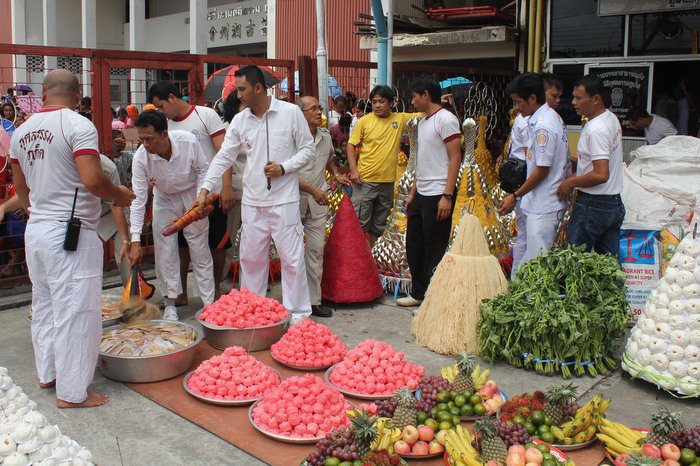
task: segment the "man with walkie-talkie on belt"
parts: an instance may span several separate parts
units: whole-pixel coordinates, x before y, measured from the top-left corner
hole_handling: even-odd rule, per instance
[[[93,123],[72,110],[80,100],[80,87],[77,77],[67,70],[57,69],[46,75],[43,85],[44,110],[31,118],[15,132],[11,142],[11,160],[16,191],[23,205],[30,213],[25,235],[26,256],[32,287],[32,336],[40,388],[56,386],[57,407],[66,408],[100,406],[108,401],[108,396],[86,391],[93,378],[102,332],[101,300],[103,247],[96,230],[101,212],[100,198],[111,200],[118,206],[128,206],[135,196],[128,188],[115,186],[103,171],[100,163],[97,132]]]

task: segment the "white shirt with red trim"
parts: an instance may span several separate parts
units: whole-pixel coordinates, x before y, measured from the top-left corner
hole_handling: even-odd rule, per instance
[[[16,130],[11,140],[11,163],[19,163],[30,191],[29,196],[31,205],[29,222],[50,221],[67,221],[70,217],[75,191],[78,187],[78,195],[75,210],[75,216],[80,219],[84,227],[97,229],[101,212],[100,199],[88,191],[82,182],[74,159],[81,156],[99,157],[97,131],[92,122],[74,111],[64,108],[53,108],[35,114]]]
[[[461,137],[458,118],[443,107],[433,114],[420,119],[418,124],[417,143],[417,155],[416,178],[417,190],[421,195],[428,196],[441,195],[446,192],[446,185],[449,166],[449,158],[445,143]],[[447,191],[452,192],[453,188]]]
[[[200,106],[191,106],[190,110],[183,116],[168,121],[168,131],[177,130],[190,132],[195,136],[200,144],[206,158],[210,164],[217,152],[212,140],[214,137],[225,135],[226,129],[224,123],[215,110],[208,107]],[[221,179],[219,179],[214,188],[214,191],[221,192]]]

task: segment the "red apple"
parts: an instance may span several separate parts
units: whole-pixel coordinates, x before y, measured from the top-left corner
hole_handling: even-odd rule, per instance
[[[523,454],[519,453],[509,453],[506,459],[506,465],[509,466],[525,466],[525,459]]]
[[[484,400],[489,400],[493,396],[493,392],[491,388],[485,385],[480,389],[479,389],[478,393],[482,398]]]
[[[658,459],[662,458],[661,457],[661,450],[653,444],[647,444],[649,443],[642,445],[642,453],[647,456]]]
[[[446,440],[446,436],[448,432],[448,430],[444,429],[442,430],[441,430],[436,434],[435,438],[441,445],[445,445]]]
[[[484,385],[485,386],[489,387],[492,391],[493,393],[497,393],[498,391],[498,383],[493,380],[487,380]]]
[[[437,440],[434,440],[429,443],[429,453],[433,454],[436,453],[440,453],[444,452],[445,449],[443,445],[438,442]]]
[[[534,447],[530,447],[532,448],[527,449],[524,456],[525,460],[529,463],[531,462],[541,464],[543,460],[543,453],[538,449]]]
[[[402,431],[402,438],[407,444],[411,445],[415,444],[419,438],[419,434],[418,429],[414,426],[409,425],[404,427]]]
[[[500,408],[500,406],[497,401],[493,399],[489,399],[483,402],[483,404],[486,409],[487,414],[493,414],[497,412]]]
[[[412,447],[411,450],[411,454],[420,456],[427,455],[429,452],[429,444],[426,442],[418,440]]]
[[[678,446],[669,443],[662,446],[661,451],[662,458],[665,460],[669,460],[679,461],[681,457],[681,452]]]
[[[614,462],[616,466],[626,466],[626,461],[632,457],[628,454],[623,453],[619,455],[615,458]]]
[[[524,456],[525,452],[525,449],[523,445],[516,444],[511,446],[508,450],[508,454],[517,453],[518,453]]]
[[[419,439],[423,441],[428,442],[432,441],[434,439],[435,433],[432,427],[423,425],[419,425],[418,428],[419,435]]]
[[[484,466],[501,466],[498,462],[497,460],[491,460]]]
[[[660,465],[663,466],[680,466],[680,464],[678,461],[671,459],[667,459]]]
[[[400,440],[394,443],[394,451],[396,454],[403,455],[410,455],[411,451],[411,448],[409,444],[402,440]]]

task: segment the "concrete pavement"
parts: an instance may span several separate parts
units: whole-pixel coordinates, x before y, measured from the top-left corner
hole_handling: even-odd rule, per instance
[[[52,423],[58,424],[62,431],[92,451],[95,460],[102,466],[121,465],[252,465],[263,464],[246,453],[140,395],[120,383],[109,380],[96,373],[93,389],[110,394],[110,403],[97,409],[73,410],[58,410],[55,406],[55,391],[37,388],[29,324],[24,319],[28,306],[11,304],[29,302],[29,296],[25,293],[11,295],[0,290],[0,304],[8,308],[0,313],[0,365],[8,368],[15,382],[20,385]],[[412,311],[394,306],[392,296],[387,295],[373,305],[338,306],[332,318],[316,320],[329,326],[350,348],[366,338],[383,340],[393,345],[396,350],[405,352],[408,359],[424,366],[427,374],[439,374],[439,368],[451,363],[451,359],[417,346],[410,332]],[[608,417],[631,426],[646,426],[656,404],[661,402],[673,410],[681,410],[686,423],[700,424],[700,403],[696,400],[679,400],[642,381],[631,381],[627,374],[618,370],[604,377],[574,379],[585,402],[592,392],[601,392],[612,399]],[[506,394],[513,395],[525,391],[545,388],[563,381],[560,377],[546,377],[502,363],[491,364],[492,376]],[[191,298],[190,304],[179,311],[182,320],[190,319],[201,306],[199,298]],[[272,287],[270,296],[281,299],[281,290],[279,284]],[[121,287],[104,291],[110,294],[121,293]]]

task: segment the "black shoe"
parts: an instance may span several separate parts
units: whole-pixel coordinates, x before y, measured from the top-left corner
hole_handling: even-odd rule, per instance
[[[332,317],[333,311],[329,308],[325,307],[321,305],[312,305],[312,316],[314,316],[324,318]]]

